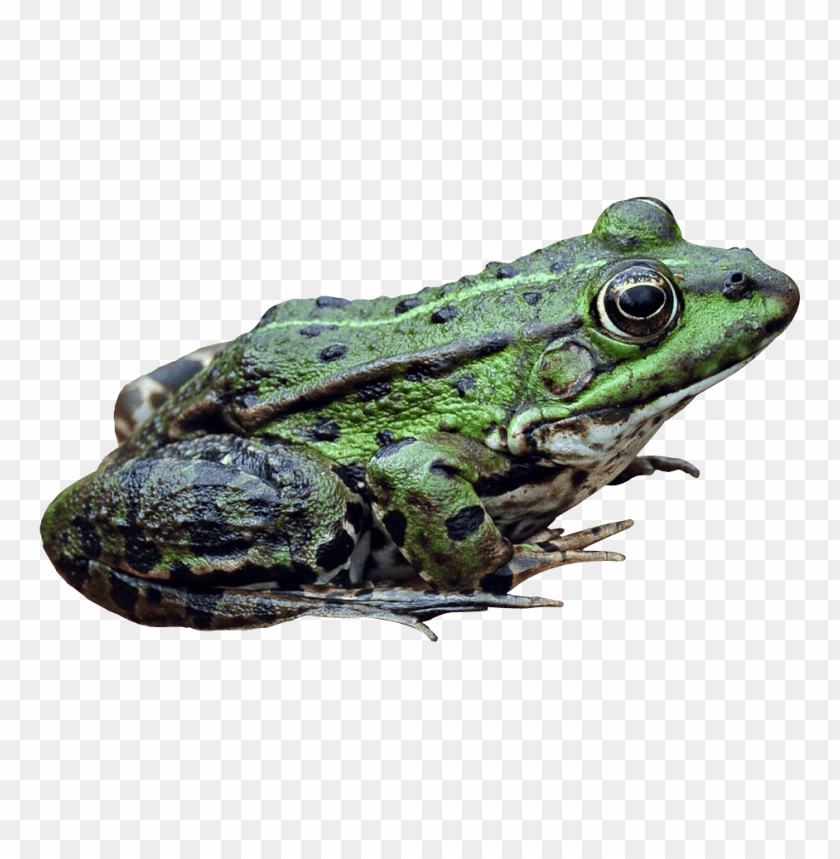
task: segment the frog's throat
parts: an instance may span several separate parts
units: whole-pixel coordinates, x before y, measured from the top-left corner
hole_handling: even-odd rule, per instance
[[[677,391],[660,397],[650,403],[631,409],[627,407],[610,407],[594,410],[558,420],[547,417],[541,408],[531,408],[513,417],[508,428],[507,445],[512,455],[521,456],[537,452],[560,464],[585,466],[598,463],[622,449],[632,458],[666,420],[681,411],[697,395],[740,370],[756,356],[752,356],[716,374]]]

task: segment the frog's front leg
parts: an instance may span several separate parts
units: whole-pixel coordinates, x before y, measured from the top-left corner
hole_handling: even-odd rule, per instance
[[[609,525],[561,538],[562,531],[549,529],[524,543],[513,544],[503,536],[485,509],[474,487],[484,477],[509,473],[511,459],[472,440],[448,434],[435,434],[421,439],[404,439],[380,448],[368,465],[367,482],[372,498],[372,508],[396,544],[424,579],[442,591],[478,590],[502,594],[538,572],[569,563],[623,560],[623,555],[607,552],[585,552],[585,547],[630,526],[632,522]]]
[[[513,544],[503,537],[480,501],[474,486],[482,473],[503,468],[507,462],[503,456],[472,440],[459,436],[433,434],[425,438],[406,438],[383,446],[374,455],[367,466],[367,485],[371,495],[373,512],[386,529],[393,542],[424,579],[444,592],[478,588],[483,577],[507,563],[514,554]]]
[[[618,475],[608,485],[620,485],[638,476],[645,476],[650,475],[657,471],[669,472],[682,471],[697,479],[700,474],[699,469],[692,464],[682,459],[653,455],[637,457]]]

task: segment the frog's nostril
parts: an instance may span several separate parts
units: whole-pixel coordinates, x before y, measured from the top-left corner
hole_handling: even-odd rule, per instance
[[[752,282],[747,275],[740,271],[733,271],[726,276],[723,286],[723,295],[732,300],[738,300],[749,296],[752,288]]]

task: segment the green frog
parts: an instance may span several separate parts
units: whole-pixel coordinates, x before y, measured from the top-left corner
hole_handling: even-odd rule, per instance
[[[624,560],[622,554],[586,548],[633,525],[627,520],[568,535],[552,521],[602,487],[659,471],[700,474],[688,461],[639,453],[661,425],[701,392],[741,369],[789,325],[799,305],[797,285],[744,248],[703,247],[686,242],[669,207],[655,198],[643,197],[615,203],[602,212],[590,234],[559,242],[508,264],[489,263],[482,273],[407,296],[352,301],[330,296],[285,301],[267,310],[254,329],[234,340],[194,352],[126,386],[114,412],[119,445],[93,473],[63,491],[45,512],[41,528],[45,551],[61,576],[90,600],[139,624],[215,629],[265,627],[303,616],[372,617],[404,623],[436,638],[424,622],[444,612],[563,605],[558,600],[512,595],[510,590],[537,573],[572,562]]]

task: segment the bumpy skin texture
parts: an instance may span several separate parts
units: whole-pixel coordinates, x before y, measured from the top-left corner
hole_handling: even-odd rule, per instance
[[[46,552],[62,576],[93,601],[138,623],[237,629],[268,625],[304,615],[373,616],[414,625],[443,612],[558,603],[510,596],[507,591],[539,571],[570,562],[621,559],[612,553],[582,551],[630,522],[565,537],[550,522],[604,485],[659,471],[699,472],[686,461],[637,454],[658,428],[702,390],[733,373],[767,346],[793,319],[799,300],[796,284],[745,249],[706,248],[685,242],[668,207],[650,197],[614,203],[601,215],[591,234],[557,243],[506,265],[491,262],[482,274],[404,297],[351,302],[331,297],[283,302],[267,311],[254,330],[229,343],[201,349],[125,387],[114,414],[121,444],[93,474],[65,490],[48,508],[41,526]]]

